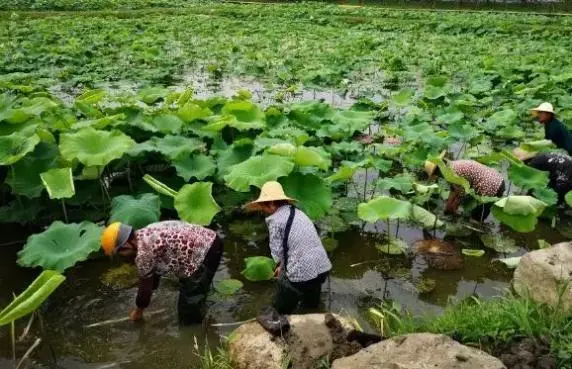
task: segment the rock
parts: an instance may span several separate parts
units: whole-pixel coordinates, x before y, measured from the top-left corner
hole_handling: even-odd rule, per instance
[[[280,369],[286,367],[286,363],[290,361],[292,369],[313,369],[317,367],[321,360],[335,354],[335,356],[353,354],[362,347],[355,342],[348,342],[339,337],[346,337],[354,330],[352,324],[339,316],[332,314],[307,314],[305,315],[292,315],[288,317],[291,327],[289,332],[282,337],[273,337],[263,329],[260,324],[255,321],[244,324],[238,328],[230,335],[229,346],[229,353],[234,369]]]
[[[501,361],[479,350],[462,345],[447,336],[427,333],[417,333],[391,338],[364,349],[354,355],[336,360],[332,364],[332,369],[359,369],[363,368],[378,369],[425,369],[429,368],[444,369],[497,369],[506,368]]]
[[[523,256],[514,274],[513,286],[516,292],[522,296],[529,296],[537,302],[550,304],[556,306],[559,302],[560,297],[559,292],[563,286],[568,285],[561,298],[560,305],[564,310],[572,309],[572,243],[568,242],[563,242],[555,245],[551,247],[530,252]]]

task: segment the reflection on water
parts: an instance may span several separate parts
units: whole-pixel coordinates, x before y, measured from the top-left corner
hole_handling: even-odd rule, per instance
[[[154,296],[150,311],[166,309],[164,313],[154,315],[141,324],[125,322],[91,328],[84,326],[97,322],[124,317],[133,305],[135,288],[117,290],[101,284],[101,276],[110,268],[119,265],[103,258],[86,262],[66,273],[68,279],[43,307],[48,332],[49,342],[57,356],[57,366],[53,366],[49,346],[44,344],[36,356],[39,362],[49,367],[70,368],[164,368],[167,361],[170,368],[187,368],[197,361],[194,345],[194,336],[201,343],[217,344],[220,336],[227,335],[234,327],[213,328],[209,325],[215,322],[236,322],[254,317],[261,306],[270,303],[274,290],[273,282],[252,283],[244,280],[240,274],[245,256],[267,254],[266,238],[260,235],[260,228],[252,222],[240,228],[239,219],[219,231],[226,236],[224,260],[214,280],[236,278],[244,281],[244,288],[234,296],[224,297],[211,294],[208,320],[202,326],[182,327],[177,326],[176,309],[177,287],[175,282],[164,281]],[[474,293],[484,296],[498,295],[508,284],[512,273],[491,260],[498,255],[488,251],[482,258],[466,257],[463,269],[447,271],[433,269],[421,256],[389,256],[381,254],[375,249],[375,235],[368,235],[376,228],[370,225],[362,231],[354,230],[335,235],[340,244],[332,254],[333,270],[332,277],[324,286],[322,300],[326,309],[349,314],[359,319],[366,325],[364,310],[384,298],[393,299],[417,314],[438,313],[450,299],[461,299]],[[15,262],[17,247],[2,247],[0,251],[0,307],[10,301],[11,291],[19,292],[34,278],[34,271],[17,267]],[[548,224],[541,223],[538,230],[533,236],[516,234],[498,226],[496,230],[514,238],[521,247],[516,254],[522,254],[526,248],[536,248],[536,238],[543,238],[552,243],[563,240]],[[398,235],[410,245],[424,237],[420,229],[402,227]],[[10,357],[8,329],[0,329],[0,357]],[[479,238],[469,230],[459,243],[464,247],[480,247]]]

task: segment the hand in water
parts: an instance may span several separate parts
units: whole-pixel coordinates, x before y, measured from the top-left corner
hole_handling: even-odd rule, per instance
[[[136,308],[130,312],[129,316],[131,321],[139,321],[143,319],[143,309]]]

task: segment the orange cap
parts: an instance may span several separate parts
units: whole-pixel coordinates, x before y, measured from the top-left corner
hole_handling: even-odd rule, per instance
[[[114,222],[105,228],[102,234],[101,239],[101,246],[105,254],[110,256],[119,248],[127,242],[132,231],[132,227],[123,224],[119,222]]]

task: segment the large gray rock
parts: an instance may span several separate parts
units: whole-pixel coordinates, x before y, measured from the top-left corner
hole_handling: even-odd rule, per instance
[[[462,345],[447,336],[427,333],[417,333],[391,338],[366,348],[354,355],[333,361],[332,369],[430,369],[507,369],[501,361],[479,350]]]
[[[550,304],[555,306],[559,303],[562,308],[567,309],[572,309],[572,244],[568,242],[564,242],[555,245],[549,248],[533,251],[528,253],[522,257],[518,266],[515,271],[513,285],[516,292],[522,296],[528,296],[538,302]],[[562,296],[558,295],[562,292]]]
[[[339,336],[343,337],[344,342],[347,334],[354,329],[351,324],[339,316],[331,314],[309,314],[305,315],[292,315],[288,317],[291,327],[290,332],[283,337],[273,337],[268,333],[256,322],[251,322],[244,324],[238,328],[230,335],[229,344],[229,354],[234,369],[282,369],[289,360],[292,369],[313,369],[317,367],[320,361],[333,355],[338,357],[356,352],[361,348],[356,342],[357,348],[349,353],[347,347],[343,348],[344,354],[338,354],[341,348],[336,342],[340,342]],[[339,323],[337,328],[332,329],[332,324],[326,325],[327,317],[331,318],[333,315]]]

